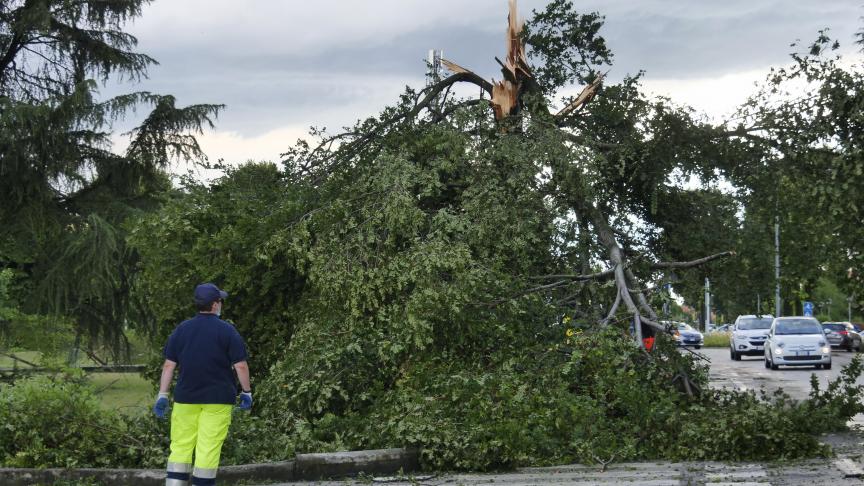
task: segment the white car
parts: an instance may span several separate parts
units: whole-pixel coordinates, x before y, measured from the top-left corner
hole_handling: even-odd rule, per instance
[[[770,328],[773,321],[773,315],[743,315],[736,318],[730,338],[730,359],[741,361],[742,355],[751,355],[760,356],[764,355],[764,345]]]
[[[831,348],[827,340],[822,327],[818,320],[812,317],[798,317],[784,317],[774,318],[768,336],[764,349],[765,367],[775,370],[780,366],[814,366],[818,368],[831,369]]]

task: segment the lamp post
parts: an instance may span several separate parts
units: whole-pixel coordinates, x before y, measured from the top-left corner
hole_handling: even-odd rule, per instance
[[[705,283],[705,322],[704,331],[708,332],[710,326],[711,320],[711,315],[710,292],[710,283],[708,278],[706,276]]]

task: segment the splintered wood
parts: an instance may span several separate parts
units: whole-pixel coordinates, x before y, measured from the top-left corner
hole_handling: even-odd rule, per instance
[[[521,40],[524,25],[524,21],[518,17],[517,0],[509,0],[509,10],[506,42],[507,54],[503,62],[496,57],[496,61],[500,64],[503,79],[499,81],[492,80],[490,103],[497,122],[518,113],[520,105],[520,97],[526,90],[526,83],[531,83],[536,87],[526,56],[525,48]],[[576,112],[593,98],[602,83],[602,74],[581,92],[579,96],[560,112],[556,116],[564,116]],[[449,60],[443,59],[440,61],[444,67],[455,74],[465,73],[477,76],[473,72]]]
[[[532,77],[525,55],[524,47],[520,39],[524,24],[518,17],[516,0],[509,0],[510,11],[508,17],[507,42],[507,55],[502,67],[503,80],[494,83],[491,102],[496,119],[500,120],[514,113],[517,107],[522,85],[525,80]]]
[[[518,17],[516,0],[509,0],[509,8],[507,38],[507,54],[505,62],[501,62],[503,79],[492,84],[491,103],[496,119],[500,121],[516,112],[519,104],[519,98],[524,82],[532,77],[525,55],[525,50],[520,38],[522,33],[524,22]],[[442,65],[454,73],[473,73],[469,70],[450,61],[442,59]]]

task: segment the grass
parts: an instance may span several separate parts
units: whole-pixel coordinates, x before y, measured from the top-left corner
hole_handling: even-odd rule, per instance
[[[90,383],[96,391],[102,405],[105,409],[114,409],[129,415],[144,413],[149,410],[155,393],[153,384],[136,373],[93,373],[87,376]]]
[[[152,383],[148,381],[136,373],[91,373],[86,377],[99,397],[102,406],[107,409],[114,409],[130,415],[145,413],[149,410],[155,392]],[[10,353],[30,362],[43,365],[41,352],[20,350]],[[0,354],[0,368],[13,368],[15,364],[12,358]],[[77,365],[90,365],[95,364],[85,356],[80,356]],[[26,364],[19,363],[18,368],[30,368]]]
[[[40,353],[36,351],[19,351],[15,352],[10,352],[7,354],[13,354],[18,357],[27,361],[38,364],[42,358]],[[0,368],[11,368],[15,367],[15,360],[5,355],[0,355]],[[22,363],[18,363],[18,367],[25,368],[30,367],[27,365]]]
[[[704,335],[704,347],[728,347],[730,343],[730,338],[729,334],[725,333],[713,333]]]

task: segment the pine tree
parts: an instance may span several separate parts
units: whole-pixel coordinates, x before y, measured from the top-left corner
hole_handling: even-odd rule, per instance
[[[135,50],[138,39],[122,30],[126,22],[140,15],[148,0],[0,0],[0,197],[4,201],[0,209],[0,267],[14,270],[21,304],[27,312],[69,316],[75,324],[76,341],[107,344],[115,356],[125,349],[124,328],[144,323],[146,310],[130,296],[136,257],[125,245],[124,222],[134,215],[158,206],[160,195],[171,187],[165,170],[176,161],[202,162],[206,159],[194,136],[212,123],[222,106],[206,104],[177,108],[173,96],[136,92],[99,101],[96,88],[112,80],[138,81],[156,60]],[[133,108],[143,105],[153,107],[141,124],[129,132],[132,141],[125,153],[114,153],[110,140],[113,123]]]

